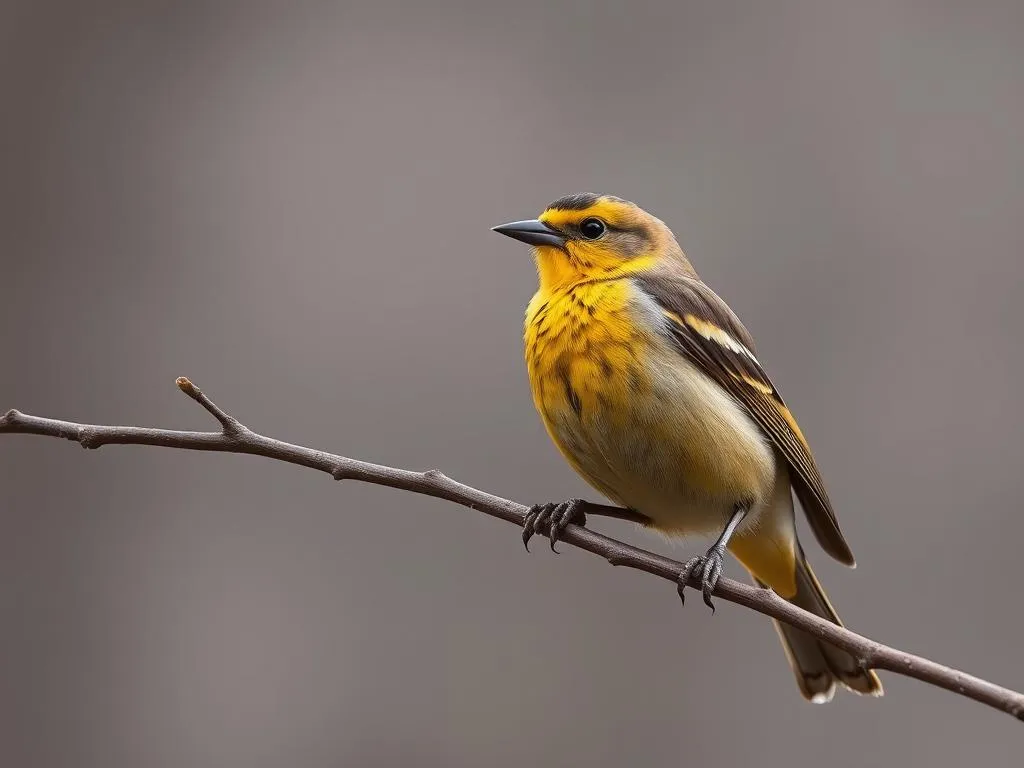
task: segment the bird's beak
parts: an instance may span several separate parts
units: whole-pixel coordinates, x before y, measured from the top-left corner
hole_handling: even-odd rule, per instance
[[[533,246],[547,246],[564,248],[566,239],[561,233],[539,220],[524,220],[501,225],[491,228],[494,231]]]

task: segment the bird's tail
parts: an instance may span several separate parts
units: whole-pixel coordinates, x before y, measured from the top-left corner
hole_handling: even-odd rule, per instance
[[[811,701],[821,703],[829,701],[834,694],[836,682],[860,694],[879,696],[883,694],[882,684],[876,673],[862,667],[853,655],[788,625],[773,620],[803,697]],[[841,626],[840,620],[797,544],[796,593],[788,601],[809,612]],[[755,577],[758,586],[766,586]]]

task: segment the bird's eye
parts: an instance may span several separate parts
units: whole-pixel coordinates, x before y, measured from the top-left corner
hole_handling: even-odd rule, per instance
[[[583,237],[590,240],[596,240],[606,233],[606,226],[602,220],[594,217],[590,217],[583,220],[580,224],[580,231]]]

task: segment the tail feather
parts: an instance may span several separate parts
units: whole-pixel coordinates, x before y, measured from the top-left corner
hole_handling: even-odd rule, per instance
[[[847,688],[860,694],[878,696],[883,694],[882,684],[876,673],[861,666],[853,655],[788,625],[773,621],[803,696],[813,702],[822,703],[831,700],[837,682]],[[796,594],[787,599],[796,606],[839,625],[843,625],[802,553],[798,551],[796,567]],[[755,582],[762,587],[767,586],[755,577]]]

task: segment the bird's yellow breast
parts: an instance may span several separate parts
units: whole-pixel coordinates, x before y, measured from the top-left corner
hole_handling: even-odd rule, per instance
[[[528,306],[525,332],[526,358],[535,404],[543,417],[556,420],[566,412],[595,415],[599,410],[609,416],[623,413],[620,407],[632,394],[640,394],[647,389],[642,360],[645,335],[630,319],[628,282],[616,280],[584,283],[549,293],[538,292]]]
[[[553,441],[574,468],[603,494],[652,518],[657,528],[681,531],[703,531],[718,528],[738,502],[758,503],[769,497],[774,481],[774,458],[761,433],[745,411],[727,393],[672,348],[660,326],[664,317],[653,303],[628,278],[586,282],[536,294],[527,309],[525,335],[526,357],[534,402]]]

